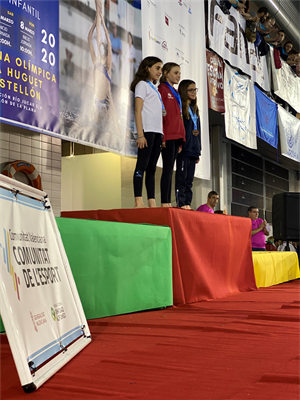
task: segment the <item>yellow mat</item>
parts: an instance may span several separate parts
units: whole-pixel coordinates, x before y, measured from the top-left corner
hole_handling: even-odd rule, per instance
[[[256,280],[257,287],[267,287],[299,278],[300,278],[299,263],[298,257],[296,252],[280,252],[273,251],[269,252],[252,252],[255,276]]]

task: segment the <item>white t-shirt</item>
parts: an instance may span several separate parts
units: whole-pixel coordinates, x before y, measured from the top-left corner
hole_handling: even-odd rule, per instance
[[[162,105],[158,94],[148,83],[144,81],[140,81],[136,86],[135,91],[135,97],[138,97],[144,100],[142,111],[142,123],[144,132],[155,132],[163,134],[163,126]],[[136,122],[134,128],[134,133],[137,133]]]
[[[278,247],[278,251],[285,251],[285,248],[287,243],[286,242],[282,242],[284,243]],[[296,250],[294,246],[293,247],[292,243],[289,243],[290,252],[291,251],[297,252],[296,251]]]

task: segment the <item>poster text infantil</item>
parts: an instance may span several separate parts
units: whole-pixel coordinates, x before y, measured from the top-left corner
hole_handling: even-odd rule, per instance
[[[59,11],[59,0],[41,2],[18,0],[1,0],[0,14],[0,118],[7,123],[24,125],[28,125],[45,130],[59,133]]]

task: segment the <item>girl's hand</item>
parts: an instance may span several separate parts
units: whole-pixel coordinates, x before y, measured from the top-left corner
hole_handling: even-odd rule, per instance
[[[196,162],[197,165],[200,161],[200,158],[198,158]]]
[[[181,145],[178,149],[178,154],[180,154],[182,150],[182,146]]]
[[[166,142],[162,142],[162,148],[166,148]]]
[[[144,147],[148,147],[146,138],[144,136],[137,139],[137,146],[139,149],[143,149]]]

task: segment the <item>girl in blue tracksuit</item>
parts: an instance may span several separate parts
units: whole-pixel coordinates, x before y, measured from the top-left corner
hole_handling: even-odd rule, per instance
[[[176,173],[175,186],[177,206],[186,209],[191,209],[192,194],[192,188],[194,176],[195,168],[200,159],[201,149],[201,127],[199,114],[199,110],[197,104],[197,92],[198,90],[194,81],[190,80],[183,80],[180,84],[178,90],[181,97],[182,105],[183,120],[186,134],[186,141],[182,147],[182,151],[178,154],[176,164]]]

